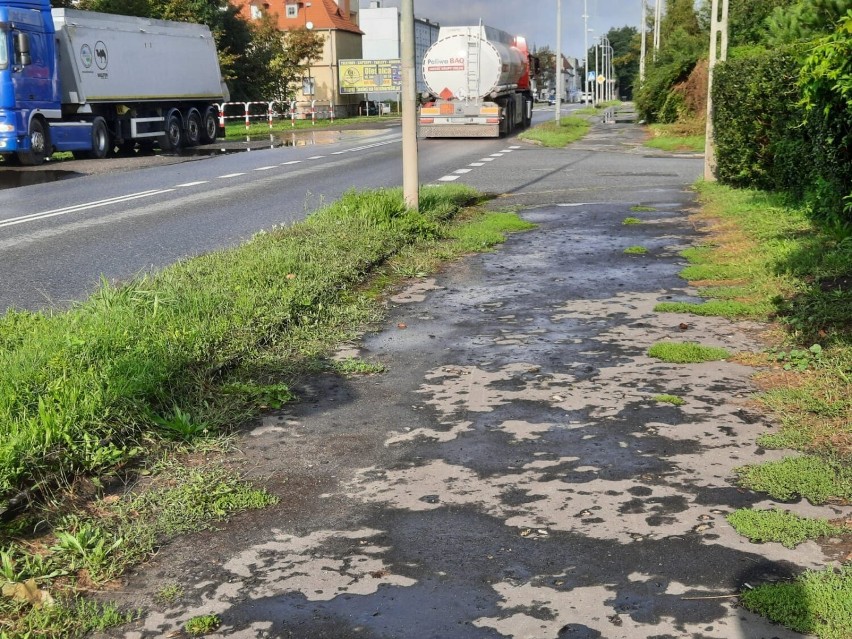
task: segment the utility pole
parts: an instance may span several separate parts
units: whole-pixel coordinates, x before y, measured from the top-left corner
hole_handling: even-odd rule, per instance
[[[654,23],[653,58],[656,61],[659,48],[660,48],[660,26],[662,15],[662,4],[663,0],[655,0],[655,19]]]
[[[557,6],[556,27],[557,31],[556,38],[555,82],[556,86],[555,105],[555,120],[558,127],[561,123],[562,81],[562,45],[561,41],[562,37],[562,0],[557,0]]]
[[[595,79],[593,89],[594,98],[593,99],[593,104],[597,104],[599,101],[599,93],[598,89],[600,85],[599,85],[598,81],[599,73],[599,42],[595,44]]]
[[[714,68],[717,62],[726,60],[728,41],[728,14],[729,0],[722,0],[722,7],[721,18],[719,12],[719,0],[712,0],[711,14],[711,24],[708,77],[707,112],[706,120],[704,178],[707,181],[716,181],[716,162],[713,117],[713,104],[712,97]]]
[[[647,0],[642,0],[641,5],[642,9],[641,24],[640,34],[641,32],[640,59],[640,86],[644,83],[645,75],[646,45],[646,24]]]
[[[589,67],[588,38],[588,15],[587,4],[588,0],[584,0],[584,12],[583,16],[584,22],[584,74],[585,76],[583,84],[583,93],[589,93]]]
[[[403,190],[405,205],[415,211],[419,211],[419,174],[417,144],[417,107],[415,59],[414,16],[413,0],[401,0],[401,70],[402,92],[402,134]]]

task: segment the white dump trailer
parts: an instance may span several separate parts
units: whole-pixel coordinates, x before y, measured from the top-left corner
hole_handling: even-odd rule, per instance
[[[425,53],[423,63],[423,73],[428,92],[420,111],[419,132],[420,137],[497,137],[530,124],[532,112],[533,98],[530,88],[529,57],[525,39],[485,26],[466,26],[462,27],[441,27],[438,39]]]
[[[169,149],[212,142],[219,134],[218,105],[229,98],[221,76],[214,40],[208,26],[67,9],[51,9],[49,0],[0,0],[0,50],[0,59],[13,57],[13,64],[0,65],[0,88],[4,94],[0,111],[0,153],[17,155],[24,164],[39,164],[54,151],[71,151],[77,156],[101,158],[117,147],[154,146]]]

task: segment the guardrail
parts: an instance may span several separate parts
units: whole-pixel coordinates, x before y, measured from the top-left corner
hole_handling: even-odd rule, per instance
[[[270,129],[272,129],[274,117],[279,115],[274,108],[276,104],[287,107],[289,111],[291,120],[291,126],[295,128],[295,121],[299,113],[297,101],[284,102],[280,101],[251,101],[247,102],[228,102],[215,105],[219,112],[219,127],[224,129],[226,120],[244,120],[247,133],[250,128],[252,119],[266,118]],[[335,109],[333,103],[321,110],[317,109],[316,100],[312,100],[308,112],[302,112],[305,116],[309,115],[314,126],[317,118],[325,116],[333,122],[335,118]],[[226,115],[227,107],[241,107],[240,114]],[[252,106],[262,105],[266,107],[265,112],[257,112],[256,108],[253,113]]]

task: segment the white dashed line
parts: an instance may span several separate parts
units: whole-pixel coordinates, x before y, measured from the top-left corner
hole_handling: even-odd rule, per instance
[[[439,181],[446,182],[458,180],[460,176],[458,175],[447,175],[440,178],[439,177]]]
[[[459,169],[453,172],[456,174],[464,174],[468,173],[472,171],[472,169],[464,168],[463,169]]]
[[[308,158],[308,160],[315,160],[324,158],[325,156],[320,155],[318,156],[313,156]]]
[[[206,181],[197,181],[185,183],[177,185],[176,186],[175,188],[179,188],[190,187],[208,183],[208,181],[204,180]]]
[[[512,146],[508,148],[515,150],[522,148],[519,146]]]
[[[332,155],[337,155],[344,154],[348,151],[340,151],[336,152],[333,152]]]
[[[225,179],[242,176],[246,174],[241,172],[242,173],[235,173],[218,176],[217,180],[218,179]]]
[[[502,157],[503,155],[503,153],[494,153],[493,155],[492,153],[490,157],[494,157],[494,158],[498,157]]]
[[[469,166],[475,167],[479,167],[484,166],[484,162],[473,162],[475,163],[470,163]]]
[[[484,162],[490,162],[494,161],[494,158],[488,157],[486,158],[481,158],[480,162],[481,161]]]
[[[264,171],[271,170],[277,168],[277,166],[265,166],[263,167],[255,168],[254,171]]]
[[[500,153],[510,153],[514,150],[510,149],[505,149]]]
[[[290,161],[282,163],[281,166],[292,165],[297,164],[301,162],[300,160],[293,160],[295,161]]]

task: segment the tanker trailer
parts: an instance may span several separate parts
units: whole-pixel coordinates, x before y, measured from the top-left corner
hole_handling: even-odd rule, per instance
[[[465,26],[461,27],[441,27],[437,41],[425,53],[423,63],[423,76],[429,91],[421,97],[425,100],[420,109],[419,136],[423,138],[442,137],[498,137],[530,125],[532,114],[533,98],[530,86],[530,59],[525,39],[485,26]]]

